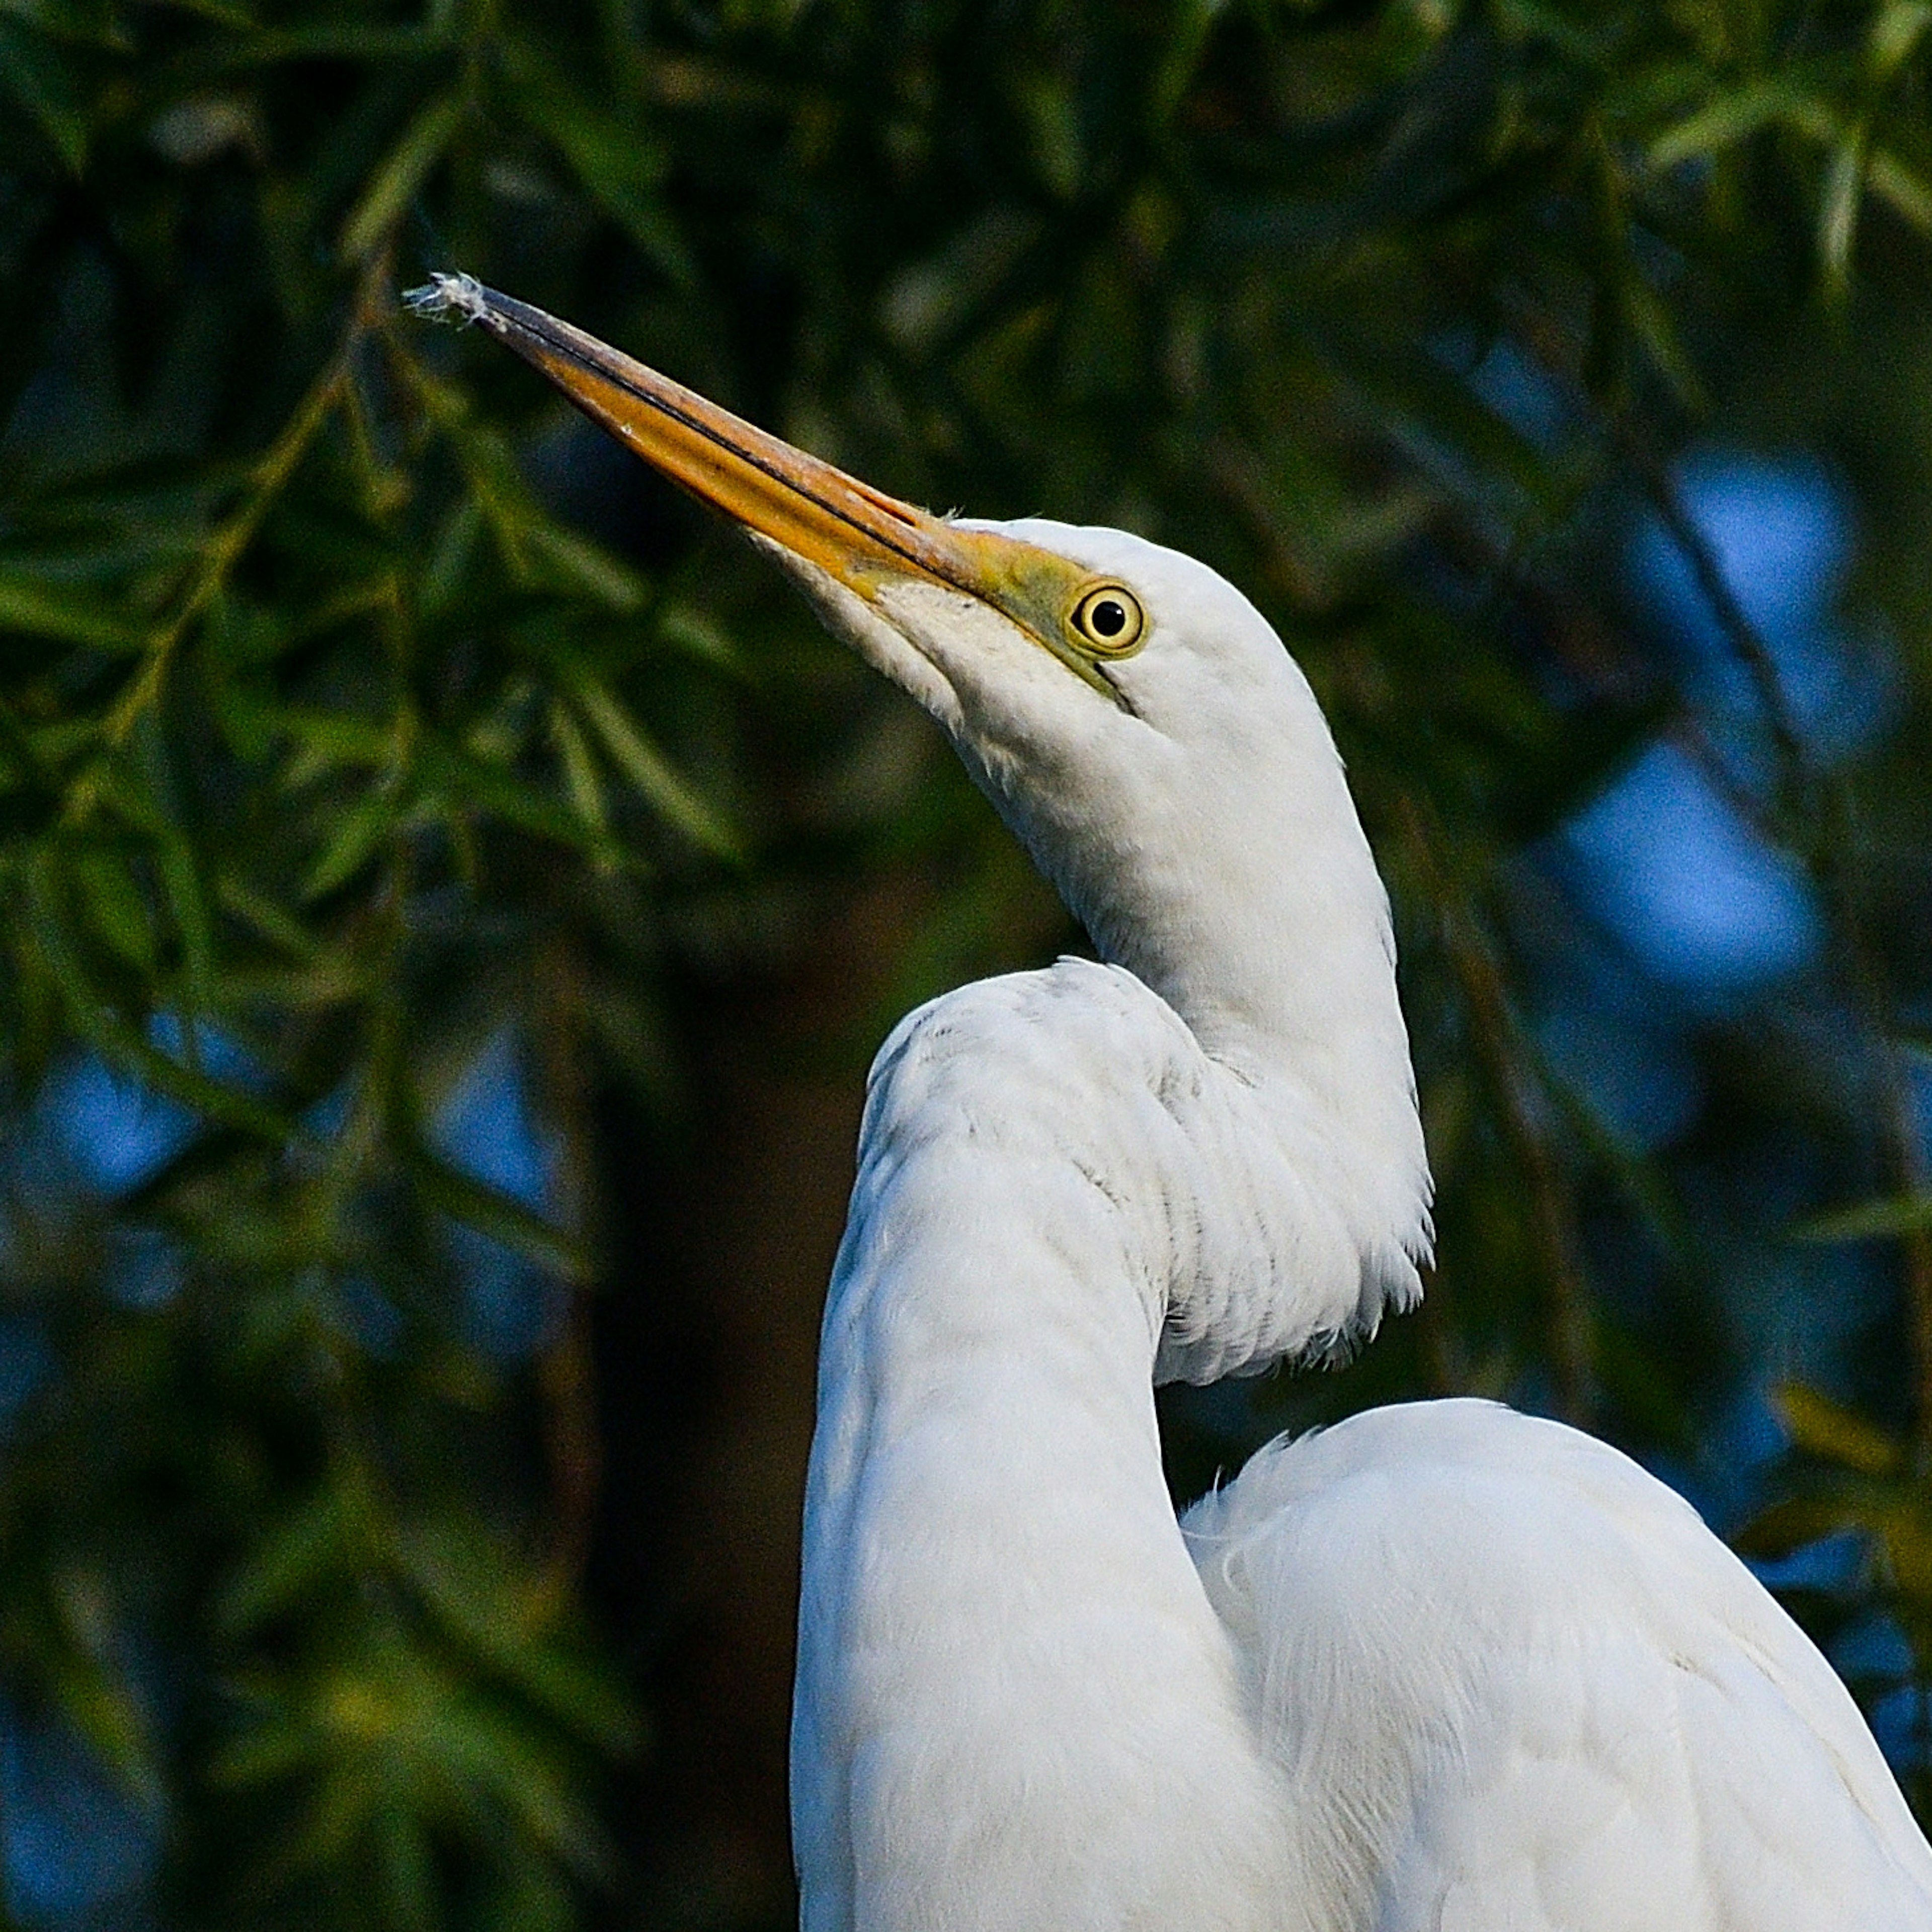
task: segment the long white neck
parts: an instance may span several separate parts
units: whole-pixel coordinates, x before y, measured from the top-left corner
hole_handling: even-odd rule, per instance
[[[1163,1484],[1150,1382],[1182,1278],[1232,1305],[1262,1285],[1216,1278],[1309,1238],[1243,1083],[1205,1059],[1174,1013],[1124,972],[1070,961],[1049,971],[972,986],[913,1017],[888,1045],[875,1071],[850,1220],[826,1311],[808,1512],[793,1785],[807,1932],[1038,1931],[1255,1932],[1299,1926],[1298,1852],[1276,1772],[1260,1749],[1238,1664],[1186,1555]]]
[[[1292,1268],[1282,1276],[1285,1307],[1199,1349],[1164,1347],[1156,1373],[1201,1380],[1252,1366],[1319,1334],[1365,1334],[1385,1309],[1412,1304],[1430,1241],[1429,1178],[1395,976],[1387,902],[1327,726],[1307,681],[1256,609],[1222,579],[1192,560],[1125,533],[1025,519],[989,526],[1131,584],[1150,614],[1146,648],[1109,668],[1118,704],[1097,696],[1036,641],[985,603],[930,583],[889,580],[863,599],[811,564],[775,548],[830,623],[936,718],[968,770],[1108,958],[1132,970],[1180,1017],[1203,1053],[1256,1089],[1316,1222],[1346,1229],[1346,1279]]]
[[[1053,740],[1038,730],[1040,698],[1006,662],[974,685],[956,678],[957,709],[943,718],[963,761],[1108,959],[1126,967],[1172,1007],[1208,1058],[1238,1075],[1262,1097],[1300,1184],[1349,1231],[1354,1275],[1341,1307],[1332,1283],[1300,1272],[1284,1282],[1286,1292],[1330,1307],[1336,1333],[1371,1333],[1384,1307],[1406,1308],[1420,1294],[1416,1265],[1430,1246],[1429,1179],[1395,970],[1388,902],[1330,733],[1304,676],[1248,605],[1216,579],[1216,595],[1238,604],[1260,640],[1232,664],[1179,658],[1164,672],[1166,723],[1108,712]],[[1202,1358],[1164,1354],[1159,1372],[1202,1380],[1259,1360],[1219,1343]]]

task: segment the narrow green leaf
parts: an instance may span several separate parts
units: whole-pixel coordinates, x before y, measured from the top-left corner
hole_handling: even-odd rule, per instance
[[[448,44],[448,34],[434,28],[322,21],[312,24],[252,32],[212,56],[211,64],[230,70],[290,62],[331,60],[376,63],[422,59],[442,52]]]
[[[279,1711],[272,1716],[255,1720],[244,1732],[226,1742],[212,1755],[208,1774],[218,1787],[244,1790],[278,1783],[309,1766],[321,1753],[325,1742],[310,1726],[292,1720]]]
[[[655,146],[635,126],[621,124],[575,88],[530,41],[506,38],[501,44],[505,67],[512,82],[511,98],[530,125],[557,148],[586,189],[626,229],[646,255],[677,287],[690,288],[697,281],[697,269],[659,191],[663,166]]]
[[[1703,386],[1690,357],[1682,344],[1671,310],[1635,268],[1624,280],[1622,291],[1625,317],[1660,374],[1663,375],[1680,404],[1692,412],[1701,412],[1706,404]]]
[[[571,693],[579,710],[618,766],[659,812],[700,846],[721,857],[737,860],[742,852],[740,840],[722,816],[680,778],[608,687],[588,673],[580,673],[571,679]]]
[[[386,790],[367,791],[338,819],[327,845],[311,867],[304,882],[301,896],[306,902],[321,898],[346,882],[361,868],[391,832],[398,818],[394,800]]]
[[[133,755],[118,768],[112,796],[118,808],[134,811],[136,821],[154,839],[153,858],[156,876],[179,940],[189,1003],[197,1010],[206,1006],[214,958],[213,932],[197,855],[180,808],[174,772],[174,751],[164,735],[158,714],[150,707],[138,720],[130,748]]]
[[[607,829],[588,822],[544,790],[524,779],[492,758],[477,755],[438,737],[429,736],[422,740],[418,761],[425,792],[454,810],[482,808],[522,830],[576,849],[595,851],[602,860],[613,856]]]
[[[47,1672],[49,1685],[68,1720],[137,1798],[152,1803],[163,1786],[147,1718],[130,1690],[104,1660],[64,1646]]]
[[[117,10],[104,0],[5,0],[0,10],[27,22],[52,40],[124,53],[130,51],[133,45],[123,22],[116,18]]]
[[[154,853],[154,864],[182,946],[187,984],[196,1007],[205,1007],[214,966],[214,951],[212,925],[196,856],[184,839],[169,838]]]
[[[530,552],[551,568],[548,574],[562,587],[585,593],[608,609],[619,614],[631,614],[643,607],[646,595],[646,585],[636,572],[597,544],[550,521],[532,521],[525,535]]]
[[[1331,331],[1324,346],[1372,406],[1384,416],[1392,432],[1433,474],[1448,476],[1459,489],[1475,482],[1499,496],[1518,494],[1526,505],[1550,501],[1554,483],[1550,465],[1539,451],[1521,432],[1472,393],[1466,382],[1420,346],[1393,353],[1371,340],[1355,340]]]
[[[44,38],[9,22],[0,19],[0,92],[8,94],[44,135],[73,173],[79,176],[86,163],[89,135],[88,116],[76,95],[74,72]]]
[[[397,1552],[402,1568],[448,1634],[506,1684],[586,1739],[614,1752],[634,1748],[638,1734],[636,1719],[614,1681],[557,1639],[552,1594],[533,1579],[518,1577],[501,1547],[446,1520],[427,1517],[410,1528],[398,1538]]]
[[[1841,1242],[1896,1236],[1932,1226],[1932,1190],[1899,1196],[1876,1199],[1812,1217],[1792,1230],[1795,1238],[1807,1241]]]
[[[1865,138],[1862,127],[1833,147],[1820,191],[1818,221],[1818,250],[1827,291],[1834,300],[1842,301],[1849,286],[1859,203],[1865,176]]]
[[[10,631],[116,652],[138,651],[145,642],[145,634],[104,608],[96,598],[46,583],[17,571],[0,570],[0,631]]]
[[[364,1517],[345,1483],[331,1478],[279,1523],[256,1540],[230,1579],[216,1595],[213,1612],[218,1627],[230,1636],[242,1636],[318,1592],[330,1579],[351,1581],[370,1562],[374,1550]]]
[[[464,110],[460,100],[452,94],[430,102],[417,116],[369,182],[362,198],[344,224],[339,245],[344,260],[358,263],[370,255],[401,215],[442,158],[460,122]]]
[[[587,1875],[601,1875],[608,1867],[605,1847],[592,1815],[572,1792],[567,1770],[548,1739],[480,1700],[470,1700],[453,1708],[436,1740],[442,1762],[488,1804],[481,1814],[486,1819],[502,1808],[518,1820],[528,1837],[558,1858]]]
[[[117,1016],[90,984],[60,915],[56,880],[44,857],[28,868],[28,894],[34,941],[60,997],[69,1025],[112,1064],[134,1075],[159,1094],[212,1120],[280,1145],[286,1143],[294,1132],[290,1122],[253,1096],[220,1082],[175,1060]]]
[[[1798,1448],[1822,1459],[1862,1474],[1877,1476],[1889,1475],[1903,1466],[1904,1453],[1900,1444],[1876,1425],[1804,1384],[1790,1383],[1778,1388],[1775,1397],[1776,1407]]]
[[[589,746],[574,716],[562,702],[552,702],[548,719],[556,742],[564,770],[568,795],[580,819],[598,836],[608,836],[609,826],[602,786]]]
[[[144,973],[152,973],[157,962],[149,908],[121,854],[95,850],[76,855],[70,866],[94,931],[119,957]]]
[[[440,615],[453,605],[469,577],[483,520],[482,510],[474,496],[464,496],[454,506],[416,583],[417,608],[425,618]]]
[[[292,739],[301,749],[283,774],[284,783],[293,789],[338,766],[385,767],[393,763],[397,749],[396,728],[390,721],[374,720],[343,712],[291,706],[263,706],[260,722],[264,729]]]
[[[1932,22],[1932,6],[1922,0],[1886,0],[1874,20],[1869,38],[1869,59],[1873,79],[1881,86],[1888,84],[1912,52]]]
[[[1863,1520],[1853,1498],[1814,1495],[1788,1498],[1760,1512],[1730,1538],[1733,1547],[1743,1555],[1779,1559],[1846,1528],[1857,1528],[1874,1536],[1880,1533],[1876,1524]]]
[[[665,644],[708,665],[741,678],[746,675],[746,666],[732,639],[706,615],[680,602],[670,602],[662,608],[656,619],[656,633]]]
[[[1226,0],[1184,0],[1172,10],[1161,55],[1148,94],[1152,125],[1163,128],[1180,106],[1196,74],[1214,24],[1226,9]]]
[[[488,524],[506,568],[516,583],[524,584],[530,575],[526,538],[530,526],[546,520],[531,496],[508,443],[496,429],[475,420],[464,392],[434,376],[417,358],[405,356],[397,365],[435,427],[446,437],[460,464],[477,509]]]
[[[280,654],[292,644],[322,635],[373,613],[393,608],[398,593],[398,575],[393,570],[385,570],[375,576],[353,583],[308,610],[278,613],[278,620],[265,634],[268,654]]]
[[[1922,233],[1932,234],[1932,185],[1888,150],[1874,148],[1869,158],[1867,180],[1872,191]]]
[[[1652,167],[1665,172],[1688,160],[1708,154],[1734,144],[1774,122],[1786,122],[1814,129],[1821,120],[1828,124],[1832,118],[1820,102],[1786,79],[1757,81],[1717,98],[1652,142],[1646,156]]]
[[[584,1256],[569,1237],[502,1190],[464,1172],[426,1147],[418,1146],[412,1151],[411,1165],[427,1200],[453,1219],[494,1238],[536,1264],[572,1280],[581,1280],[587,1271]]]

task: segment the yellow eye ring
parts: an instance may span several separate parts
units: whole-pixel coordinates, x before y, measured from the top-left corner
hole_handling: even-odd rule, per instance
[[[1096,585],[1082,594],[1070,614],[1067,624],[1078,647],[1090,655],[1119,658],[1136,650],[1142,639],[1146,622],[1143,608],[1133,594],[1117,582]]]

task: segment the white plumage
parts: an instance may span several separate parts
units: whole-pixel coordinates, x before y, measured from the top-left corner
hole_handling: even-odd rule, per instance
[[[874,1068],[850,1214],[826,1306],[808,1502],[794,1741],[794,1826],[806,1932],[1928,1932],[1932,1857],[1852,1701],[1810,1643],[1681,1500],[1616,1451],[1563,1426],[1468,1400],[1390,1408],[1267,1450],[1178,1523],[1164,1489],[1152,1390],[1158,1378],[1208,1380],[1360,1339],[1418,1295],[1429,1189],[1384,893],[1314,697],[1260,614],[1213,572],[1132,536],[1046,522],[953,524],[890,500],[539,311],[448,275],[412,299],[488,326],[647,458],[747,525],[862,653],[926,706],[1103,956],[963,988],[904,1022]]]
[[[1932,1927],[1932,1858],[1853,1703],[1810,1643],[1682,1500],[1613,1450],[1560,1425],[1466,1400],[1388,1408],[1264,1451],[1177,1526],[1164,1490],[1150,1390],[1160,1378],[1206,1378],[1363,1334],[1414,1296],[1427,1192],[1382,893],[1313,697],[1259,614],[1202,566],[1123,535],[1030,522],[997,526],[1124,583],[1148,614],[1144,646],[1106,671],[1124,702],[1110,706],[986,604],[918,584],[861,598],[792,560],[832,624],[922,700],[1112,964],[1078,962],[963,988],[904,1022],[874,1066],[851,1213],[826,1311],[808,1511],[794,1757],[795,1825],[807,1932],[1093,1932],[1126,1928],[1300,1932],[1864,1932]]]
[[[1296,1924],[1378,1927],[1388,1932],[1821,1932],[1932,1924],[1932,1859],[1851,1698],[1815,1648],[1684,1502],[1616,1451],[1562,1425],[1471,1400],[1375,1410],[1318,1435],[1262,1450],[1232,1486],[1190,1511],[1184,1530],[1213,1606],[1257,1678],[1260,1728],[1282,1768],[1324,1907]]]

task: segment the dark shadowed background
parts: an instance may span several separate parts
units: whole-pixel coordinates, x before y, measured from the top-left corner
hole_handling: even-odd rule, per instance
[[[400,290],[454,268],[559,312],[890,490],[934,506],[1123,524],[1210,560],[1268,611],[1327,702],[1394,896],[1439,1205],[1430,1298],[1346,1370],[1195,1391],[1167,1406],[1175,1486],[1191,1493],[1270,1432],[1404,1394],[1481,1390],[1594,1426],[1682,1487],[1827,1644],[1922,1810],[1932,1795],[1932,7],[1910,0],[1412,0],[1378,4],[1223,0],[4,0],[0,38],[0,1916],[20,1928],[776,1928],[791,1913],[783,1767],[798,1504],[819,1297],[838,1230],[868,1056],[909,1003],[1081,943],[918,716],[847,660],[740,543],[592,432],[493,341],[402,314]]]

